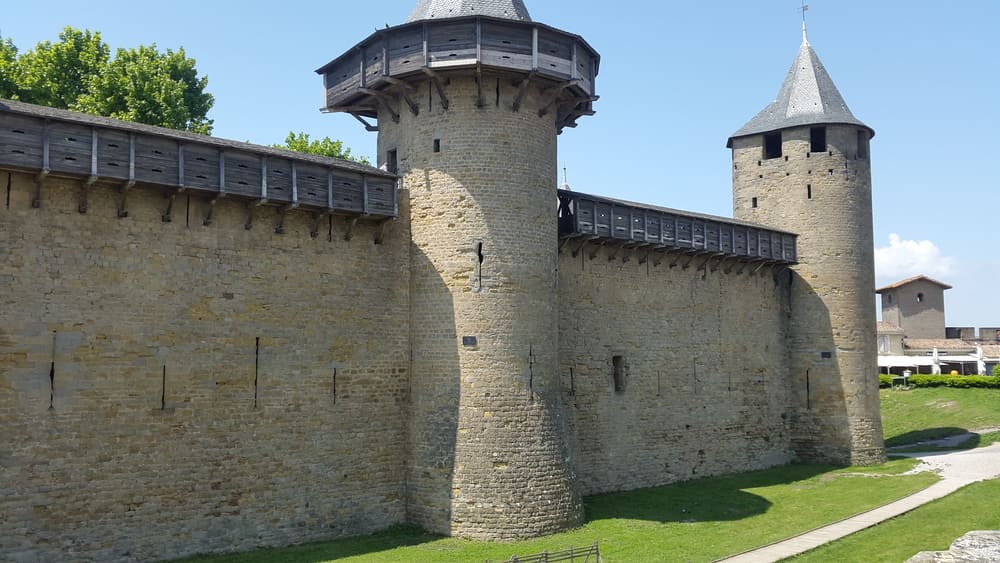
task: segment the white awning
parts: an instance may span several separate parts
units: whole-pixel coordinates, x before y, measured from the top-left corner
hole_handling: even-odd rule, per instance
[[[934,362],[932,357],[928,356],[895,356],[882,355],[878,356],[878,367],[905,367],[932,366]]]

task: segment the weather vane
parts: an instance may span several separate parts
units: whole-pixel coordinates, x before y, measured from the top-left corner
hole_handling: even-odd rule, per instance
[[[802,14],[802,27],[803,41],[807,41],[806,28],[806,12],[808,11],[809,7],[803,0],[801,6],[799,10]]]

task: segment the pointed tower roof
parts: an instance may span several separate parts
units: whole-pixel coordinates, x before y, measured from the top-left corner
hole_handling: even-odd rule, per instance
[[[522,0],[419,0],[407,23],[411,22],[432,19],[439,19],[478,15],[521,21],[532,21]]]
[[[874,130],[862,122],[853,115],[835,85],[806,38],[803,31],[803,42],[775,100],[731,136],[727,143],[727,147],[731,147],[734,138],[763,133],[791,127],[818,124],[851,124],[863,127],[874,137]]]

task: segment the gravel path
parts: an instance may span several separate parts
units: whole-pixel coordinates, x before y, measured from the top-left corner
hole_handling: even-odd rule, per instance
[[[957,451],[900,453],[895,455],[918,458],[923,462],[910,472],[935,471],[941,475],[941,480],[925,489],[899,500],[821,528],[772,544],[718,561],[748,563],[771,563],[801,553],[909,511],[928,502],[947,495],[968,484],[1000,476],[1000,442],[986,447]],[[938,446],[947,445],[950,438],[929,442],[925,445]]]

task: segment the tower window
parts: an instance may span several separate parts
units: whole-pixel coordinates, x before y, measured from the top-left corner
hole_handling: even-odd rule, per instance
[[[858,130],[857,133],[857,159],[869,159],[869,137],[866,131]]]
[[[625,363],[624,356],[616,355],[612,357],[614,391],[617,393],[623,393],[625,390],[626,379],[625,381]]]
[[[811,184],[807,184],[807,199],[812,199],[812,189]]]
[[[751,202],[751,208],[757,208],[758,206],[758,201],[757,197],[752,197]]]
[[[827,150],[826,129],[825,127],[810,127],[810,152],[824,152]]]
[[[777,158],[782,156],[781,137],[781,133],[779,132],[766,134],[764,136],[764,159],[770,159]]]
[[[386,159],[385,163],[387,171],[393,174],[398,174],[397,154],[397,150],[393,149],[386,152]]]
[[[434,139],[433,142],[433,152],[438,153],[441,151],[441,144],[440,139]]]

